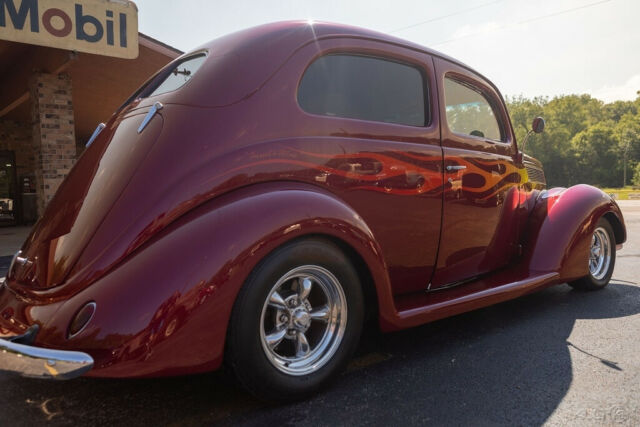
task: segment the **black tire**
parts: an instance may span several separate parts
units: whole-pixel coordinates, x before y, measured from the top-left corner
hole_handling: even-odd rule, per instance
[[[592,258],[590,252],[589,267],[589,275],[568,283],[572,287],[577,290],[588,291],[600,290],[607,286],[612,276],[615,264],[616,254],[616,244],[614,232],[609,222],[604,218],[600,218],[597,224],[592,238],[592,242],[599,240],[601,245],[605,239],[609,248],[602,250],[608,252],[604,254],[605,258],[608,256],[608,261],[604,260],[601,267],[594,266],[594,269],[591,268]]]
[[[289,243],[271,253],[251,273],[239,293],[232,312],[227,340],[226,362],[242,385],[258,398],[270,401],[291,401],[305,398],[320,389],[345,367],[358,344],[364,316],[364,302],[361,285],[357,272],[340,248],[328,240],[320,238],[310,238]],[[273,347],[269,338],[280,333],[286,329],[286,336]],[[324,353],[317,363],[307,366],[305,358],[318,357]],[[340,338],[333,332],[328,332],[332,324],[334,331],[344,331]],[[331,293],[326,289],[333,289],[336,282],[341,289]],[[311,290],[304,296],[302,282]],[[284,304],[273,304],[278,295]],[[311,301],[322,306],[313,308]],[[332,314],[321,317],[317,317],[328,312]],[[326,303],[321,305],[322,298],[326,298]],[[333,337],[330,341],[325,341],[325,337]],[[294,373],[287,370],[300,369]],[[332,305],[331,301],[341,302]]]

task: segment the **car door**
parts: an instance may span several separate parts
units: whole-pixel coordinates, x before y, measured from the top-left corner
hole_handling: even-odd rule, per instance
[[[378,41],[347,38],[334,38],[317,41],[299,51],[281,72],[283,76],[300,69],[300,82],[297,89],[297,112],[292,111],[288,131],[305,136],[294,140],[296,153],[306,152],[305,162],[318,161],[327,175],[314,179],[313,183],[333,193],[355,210],[370,228],[380,248],[394,293],[399,294],[425,290],[433,273],[439,242],[442,202],[442,158],[433,59],[425,53]],[[281,146],[290,142],[280,141]]]
[[[491,84],[478,75],[446,60],[435,58],[440,105],[441,127],[444,167],[443,217],[439,252],[435,272],[430,285],[430,289],[458,284],[505,266],[517,250],[517,229],[518,185],[521,180],[520,170],[516,166],[516,149],[511,127],[501,96]]]

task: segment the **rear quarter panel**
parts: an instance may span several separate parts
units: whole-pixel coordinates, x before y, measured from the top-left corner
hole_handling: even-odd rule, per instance
[[[385,307],[391,299],[384,259],[369,229],[355,212],[329,195],[300,184],[280,185],[266,184],[244,188],[202,205],[157,234],[111,272],[63,303],[53,318],[43,327],[36,344],[45,342],[47,346],[85,351],[96,359],[95,368],[88,375],[118,377],[164,375],[199,372],[217,368],[222,361],[227,324],[236,295],[248,274],[265,255],[286,242],[305,235],[323,235],[349,245],[370,268],[375,281],[366,285],[378,287],[378,298],[386,298]],[[67,325],[77,310],[89,300],[98,303],[95,315],[85,330],[75,337],[66,340]]]

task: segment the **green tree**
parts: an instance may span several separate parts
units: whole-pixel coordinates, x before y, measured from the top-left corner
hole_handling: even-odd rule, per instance
[[[637,163],[634,170],[633,175],[633,181],[632,181],[634,186],[640,186],[640,163]]]
[[[640,114],[628,112],[622,116],[616,126],[615,132],[619,142],[619,156],[622,162],[623,175],[622,186],[628,185],[630,174],[626,172],[631,170],[630,163],[634,163],[636,159],[640,159]]]
[[[537,97],[531,100],[520,96],[507,99],[507,105],[517,141],[521,142],[530,128],[533,118],[544,115],[545,107],[548,103],[548,99],[544,97]]]
[[[640,96],[634,101],[618,101],[607,104],[588,95],[565,95],[551,99],[540,97],[531,99],[520,96],[507,99],[508,107],[517,141],[520,143],[530,128],[532,119],[537,116],[544,117],[547,125],[543,134],[532,137],[524,151],[538,159],[543,163],[549,186],[568,186],[583,182],[601,186],[619,186],[623,183],[625,164],[627,165],[626,182],[630,181],[632,175],[637,176],[634,167],[640,160]]]
[[[616,135],[615,128],[615,123],[612,121],[605,121],[594,125],[579,133],[572,138],[572,143],[576,149],[577,159],[577,168],[576,173],[581,182],[594,185],[607,186],[619,186],[621,182],[622,170],[619,160],[619,141]]]
[[[623,116],[628,114],[635,115],[638,113],[638,109],[636,105],[633,101],[614,101],[614,102],[604,105],[604,119],[608,119],[613,120],[617,122],[620,121]]]

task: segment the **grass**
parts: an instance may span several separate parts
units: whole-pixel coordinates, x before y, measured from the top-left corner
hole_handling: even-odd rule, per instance
[[[635,191],[632,186],[627,186],[623,188],[602,188],[603,191],[609,194],[613,193],[617,194],[617,199],[620,200],[628,200],[629,198],[629,194],[632,193],[636,193],[640,194],[640,190],[636,187]]]

